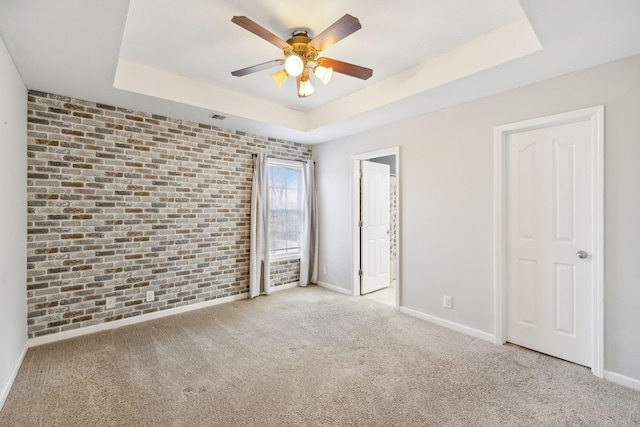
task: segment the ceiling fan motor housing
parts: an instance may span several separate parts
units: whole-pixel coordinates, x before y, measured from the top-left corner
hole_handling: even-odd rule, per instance
[[[284,49],[285,57],[294,54],[302,58],[305,63],[308,61],[315,61],[319,52],[309,44],[311,40],[306,31],[301,30],[293,32],[293,36],[286,41],[292,47],[290,48]]]

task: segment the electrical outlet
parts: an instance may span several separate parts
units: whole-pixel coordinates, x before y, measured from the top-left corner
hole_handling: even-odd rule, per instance
[[[447,295],[445,295],[443,299],[443,304],[444,308],[448,308],[451,309],[452,307],[452,297]]]
[[[107,297],[106,300],[106,309],[111,309],[115,308],[116,298],[117,297],[113,296],[111,297]]]
[[[149,302],[153,302],[155,299],[154,295],[154,291],[152,290],[146,292],[146,301]]]

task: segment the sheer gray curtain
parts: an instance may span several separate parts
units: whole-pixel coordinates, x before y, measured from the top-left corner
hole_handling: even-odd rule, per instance
[[[300,277],[299,286],[305,286],[310,283],[317,283],[318,265],[318,233],[317,206],[315,186],[315,181],[314,162],[308,159],[303,166],[303,181],[304,191],[303,214],[301,248],[300,273]]]
[[[268,179],[268,159],[266,154],[259,154],[254,157],[253,179],[251,201],[250,255],[250,261],[249,295],[252,299],[264,292],[267,296],[270,292],[270,283],[269,220]]]

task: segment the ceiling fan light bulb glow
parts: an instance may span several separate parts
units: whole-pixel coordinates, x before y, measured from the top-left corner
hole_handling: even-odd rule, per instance
[[[300,82],[300,84],[299,95],[302,97],[306,97],[311,95],[314,91],[314,89],[307,77]]]
[[[289,76],[289,75],[286,70],[283,69],[271,75],[272,78],[278,86],[280,88],[285,81],[286,81]]]
[[[329,68],[321,66],[317,66],[314,70],[314,74],[321,80],[324,85],[328,84],[331,78],[333,71],[333,70],[330,66]]]
[[[302,60],[299,56],[295,55],[291,55],[286,58],[285,64],[285,69],[287,73],[291,76],[296,77],[302,73],[304,69],[304,64]]]

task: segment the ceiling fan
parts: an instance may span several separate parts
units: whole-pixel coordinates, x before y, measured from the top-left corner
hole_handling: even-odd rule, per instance
[[[334,72],[340,73],[365,80],[372,76],[373,70],[356,65],[324,57],[319,57],[320,52],[360,29],[361,25],[358,19],[347,14],[312,39],[308,35],[304,30],[294,31],[291,38],[285,41],[245,16],[234,16],[231,21],[283,50],[284,59],[277,59],[260,64],[234,71],[230,74],[239,77],[281,65],[285,68],[271,75],[279,87],[287,80],[289,76],[296,77],[298,96],[302,98],[309,96],[313,93],[314,89],[309,80],[309,69],[326,85]]]

